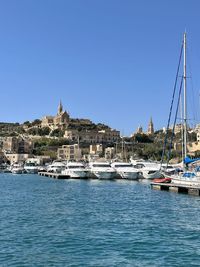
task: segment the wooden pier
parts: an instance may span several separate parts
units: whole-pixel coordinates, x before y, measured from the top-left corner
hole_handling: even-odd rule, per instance
[[[45,172],[38,172],[38,175],[52,178],[57,179],[68,179],[71,177],[68,175],[64,175],[59,173]]]
[[[151,183],[151,188],[156,190],[169,191],[171,192],[182,193],[196,196],[200,196],[200,187],[190,186],[186,185],[182,185],[170,183]]]

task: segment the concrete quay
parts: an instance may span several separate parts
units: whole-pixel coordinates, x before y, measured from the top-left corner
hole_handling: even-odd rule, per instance
[[[171,192],[182,193],[196,196],[200,196],[200,187],[190,186],[186,185],[182,185],[170,183],[151,183],[151,188],[156,190],[169,191]]]

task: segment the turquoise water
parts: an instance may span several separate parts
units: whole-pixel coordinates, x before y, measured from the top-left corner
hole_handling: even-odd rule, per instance
[[[18,175],[0,174],[0,266],[78,266],[121,266],[199,266],[200,252],[200,198],[187,195],[151,190],[149,184],[129,181],[105,181],[57,180],[35,175]]]

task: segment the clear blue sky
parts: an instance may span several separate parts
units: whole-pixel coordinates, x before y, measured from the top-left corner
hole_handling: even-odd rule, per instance
[[[141,124],[145,130],[151,115],[156,129],[166,126],[183,32],[187,29],[189,48],[189,52],[193,81],[193,87],[200,92],[200,19],[199,15],[200,1],[196,0],[93,0],[0,0],[0,90],[1,94],[0,121],[15,122],[21,122],[56,113],[59,100],[61,99],[65,108],[70,113],[71,117],[89,118],[95,122],[105,123],[119,130],[124,134],[129,135]]]

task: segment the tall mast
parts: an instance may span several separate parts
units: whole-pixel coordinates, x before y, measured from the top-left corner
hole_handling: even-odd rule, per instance
[[[183,75],[184,83],[184,111],[183,109],[184,115],[183,113],[184,117],[184,141],[183,139],[184,147],[184,157],[188,156],[187,155],[187,109],[186,92],[186,31],[184,34],[184,71]]]

